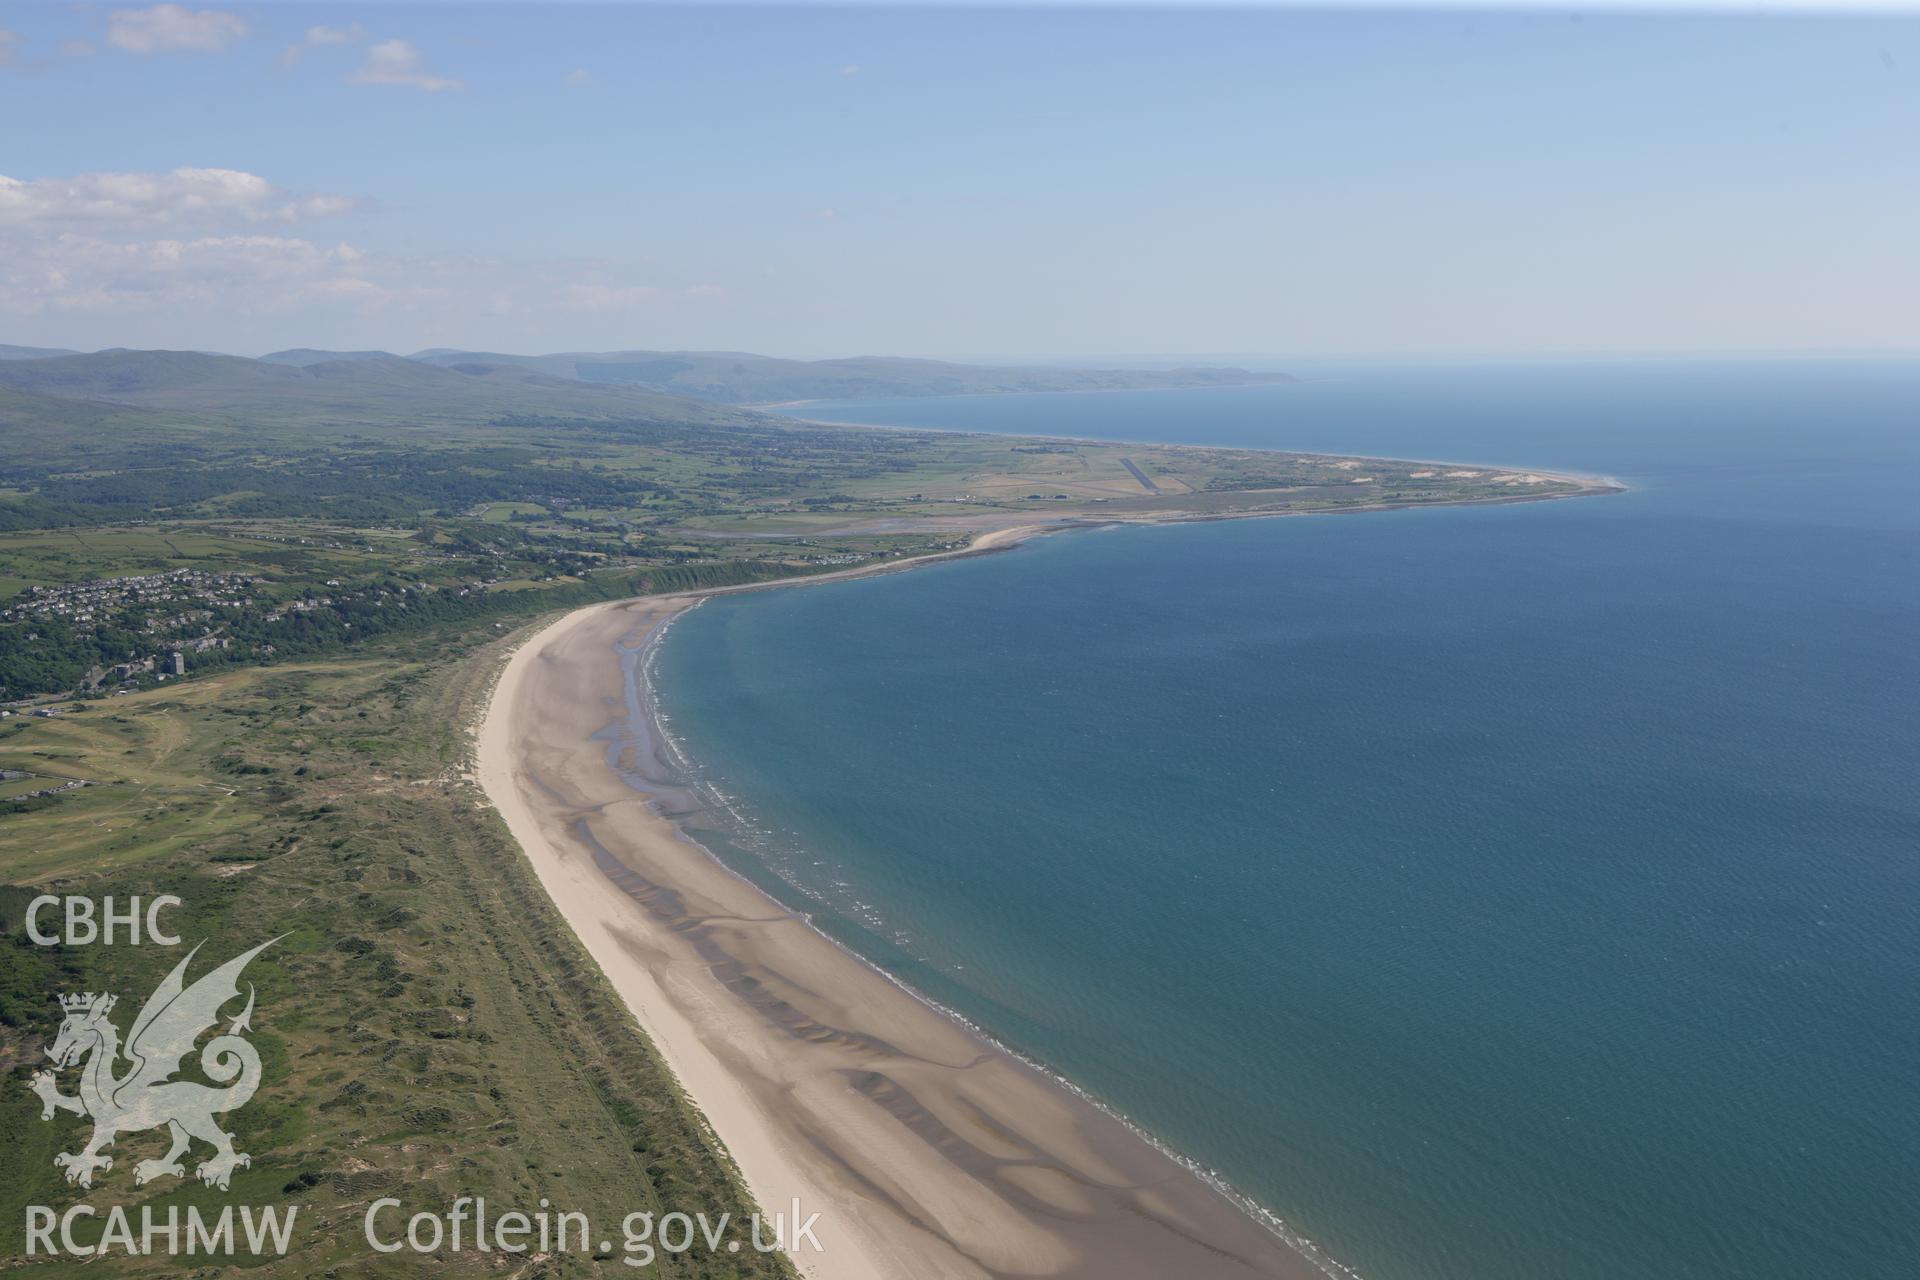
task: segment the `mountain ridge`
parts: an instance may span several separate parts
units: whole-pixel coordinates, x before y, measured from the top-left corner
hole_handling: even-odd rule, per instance
[[[405,427],[455,422],[488,422],[512,417],[655,421],[718,426],[736,425],[759,417],[735,408],[633,386],[605,385],[560,379],[518,366],[467,361],[450,368],[390,355],[321,360],[299,365],[187,351],[116,351],[0,362],[0,387],[52,399],[192,412],[262,422],[305,422],[317,425],[386,424]]]
[[[82,354],[70,349],[23,346],[0,343],[0,360],[32,360],[65,355]]]
[[[865,356],[802,361],[742,352],[637,350],[601,352],[565,352],[529,356],[439,348],[412,353],[410,358],[445,366],[473,360],[517,364],[559,377],[598,383],[633,385],[718,403],[756,405],[800,400],[1020,392],[1151,389],[1296,382],[1290,374],[1254,372],[1234,367],[1193,366],[1159,369],[1106,369],[1059,366],[1009,366],[975,365],[913,357]]]
[[[1157,389],[1295,382],[1291,375],[1209,366],[1162,369],[1108,369],[971,365],[919,358],[870,356],[801,361],[737,352],[659,351],[565,352],[532,356],[438,348],[405,356],[383,351],[292,348],[256,358],[192,351],[110,349],[91,353],[64,353],[48,348],[4,348],[0,352],[34,352],[0,360],[0,386],[48,397],[282,420],[469,421],[516,416],[631,418],[723,425],[747,420],[757,406],[828,399],[860,399],[994,393]]]

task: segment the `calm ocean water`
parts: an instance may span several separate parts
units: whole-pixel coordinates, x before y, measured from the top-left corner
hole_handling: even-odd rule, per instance
[[[739,802],[758,830],[706,833],[739,865],[885,967],[1076,1081],[1282,1216],[1370,1280],[1911,1280],[1920,1267],[1920,364],[1860,363],[1349,371],[1336,380],[1279,389],[1009,397],[811,407],[841,420],[1357,452],[1581,469],[1624,478],[1631,494],[1576,502],[1084,532],[901,576],[713,600],[677,624],[660,654],[665,709],[698,766]]]

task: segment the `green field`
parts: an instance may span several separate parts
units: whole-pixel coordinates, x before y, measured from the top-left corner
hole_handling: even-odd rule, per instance
[[[189,648],[194,671],[332,653],[374,636],[500,608],[505,596],[566,589],[586,578],[683,582],[703,572],[762,578],[947,547],[992,520],[1166,518],[1536,497],[1575,489],[1566,481],[1367,459],[810,424],[643,394],[579,383],[550,402],[588,416],[530,415],[523,382],[479,383],[444,369],[373,367],[373,386],[322,379],[334,417],[315,421],[312,400],[323,388],[303,371],[150,353],[128,353],[126,377],[153,379],[172,428],[197,402],[202,432],[189,444],[133,443],[106,466],[76,438],[74,402],[42,395],[0,400],[0,428],[28,419],[20,445],[0,466],[0,605],[16,611],[0,620],[0,701],[107,686],[109,670]],[[124,592],[104,605],[67,595],[27,596],[27,590],[181,569],[249,575],[243,599],[149,607]],[[422,388],[450,377],[461,394],[433,414]],[[409,406],[420,414],[401,434],[387,424]],[[56,368],[35,384],[73,389]],[[227,417],[241,404],[255,406],[244,426]],[[608,416],[621,404],[651,416]],[[472,416],[479,403],[495,404],[495,416]],[[489,384],[500,396],[473,400]]]
[[[329,548],[292,523],[278,526],[271,537],[235,529],[217,533],[200,524],[182,522],[158,526],[117,526],[69,528],[0,534],[0,597],[9,594],[5,584],[41,585],[190,568],[216,572],[249,572],[274,577],[301,578],[357,573],[387,566],[394,558],[371,550]],[[341,537],[337,530],[322,535],[329,543]]]
[[[746,1213],[751,1207],[723,1152],[555,911],[467,772],[467,733],[510,635],[549,611],[635,594],[762,582],[962,546],[981,527],[1043,520],[1159,519],[1548,496],[1577,488],[1565,482],[1374,460],[812,425],[604,382],[557,383],[538,368],[463,360],[446,369],[392,359],[297,368],[183,353],[123,352],[0,370],[0,609],[0,699],[64,699],[59,716],[0,718],[0,767],[37,775],[0,791],[0,908],[9,952],[0,976],[1,1253],[19,1257],[25,1205],[299,1205],[303,1227],[289,1257],[246,1259],[248,1270],[284,1277],[417,1276],[418,1259],[368,1253],[358,1218],[377,1196],[440,1211],[461,1193],[522,1207],[543,1197],[609,1226],[637,1209]],[[165,1145],[155,1134],[125,1136],[92,1193],[63,1182],[52,1156],[81,1145],[77,1119],[43,1122],[28,1083],[61,1019],[55,994],[90,990],[140,1000],[175,959],[166,948],[36,947],[24,937],[20,908],[44,890],[95,897],[172,892],[185,901],[170,923],[217,961],[284,934],[247,972],[260,991],[254,1033],[267,1067],[260,1095],[230,1118],[252,1159],[227,1196],[167,1181],[135,1190],[129,1168]],[[706,1278],[791,1275],[787,1262],[747,1252],[661,1260],[650,1274]],[[563,1254],[513,1269],[472,1251],[434,1258],[432,1273],[571,1275],[598,1269],[588,1257]],[[701,384],[823,374],[823,370],[699,368]],[[175,570],[245,575],[244,584],[183,575],[165,588],[103,580]],[[113,1274],[178,1275],[166,1260],[115,1259]],[[49,779],[84,779],[86,786],[30,798]],[[57,1276],[82,1267],[59,1261],[28,1269]],[[177,650],[187,675],[161,680]]]

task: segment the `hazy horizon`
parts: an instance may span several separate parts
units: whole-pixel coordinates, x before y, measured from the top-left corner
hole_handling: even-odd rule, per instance
[[[0,176],[0,340],[24,346],[202,349],[258,354],[280,349],[736,350],[806,359],[864,354],[1031,363],[1259,351],[1278,361],[1920,350],[1920,179],[1903,160],[1920,130],[1920,23],[1906,5],[1840,15],[1412,7],[1388,10],[869,6],[856,9],[277,4],[84,9],[16,4],[0,20],[0,103],[37,126],[12,137]]]
[[[632,348],[600,345],[556,350],[541,349],[463,348],[441,343],[398,352],[361,343],[322,348],[309,343],[255,350],[222,350],[210,347],[144,346],[114,343],[100,347],[43,349],[77,355],[143,351],[167,351],[256,359],[291,351],[318,351],[350,356],[371,351],[404,359],[433,353],[466,352],[527,357],[637,353],[753,356],[807,362],[883,359],[938,362],[973,366],[1119,368],[1233,366],[1259,372],[1294,371],[1301,365],[1404,366],[1645,363],[1669,362],[1860,361],[1920,359],[1920,347],[1757,349],[1462,351],[1158,352],[933,353],[910,351],[862,350],[799,355],[775,350],[751,351],[737,346]],[[43,344],[0,340],[0,347],[32,348]]]

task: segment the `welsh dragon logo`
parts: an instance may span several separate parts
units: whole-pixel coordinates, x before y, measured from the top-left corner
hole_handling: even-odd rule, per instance
[[[203,1183],[225,1190],[235,1169],[249,1166],[250,1156],[234,1151],[233,1138],[213,1118],[241,1107],[254,1096],[263,1074],[258,1052],[242,1035],[250,1029],[255,997],[249,983],[246,1008],[200,1050],[201,1071],[225,1088],[172,1079],[202,1034],[219,1023],[221,1007],[239,996],[238,977],[251,960],[278,938],[241,954],[187,986],[183,978],[198,946],[170,972],[142,1007],[123,1043],[108,1015],[118,1001],[114,995],[87,993],[59,998],[65,1017],[48,1055],[59,1069],[83,1063],[76,1096],[61,1095],[54,1070],[36,1071],[29,1086],[43,1100],[43,1121],[62,1110],[89,1117],[96,1126],[83,1151],[53,1157],[69,1182],[90,1188],[95,1171],[111,1170],[113,1159],[104,1153],[118,1134],[167,1126],[172,1146],[163,1158],[138,1161],[134,1170],[136,1186],[161,1177],[185,1175],[180,1160],[195,1139],[213,1145],[216,1153],[194,1170]]]

